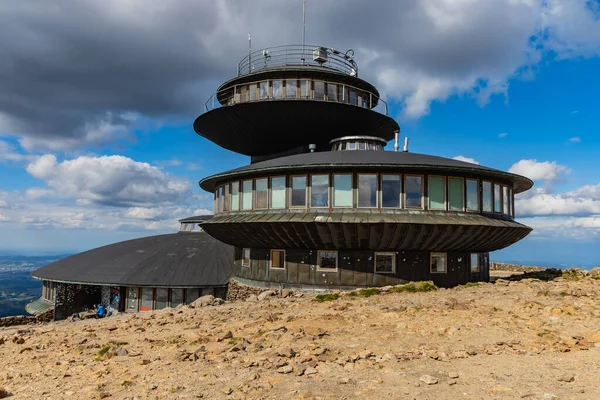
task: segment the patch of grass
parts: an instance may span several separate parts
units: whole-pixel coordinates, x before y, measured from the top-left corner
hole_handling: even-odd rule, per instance
[[[591,278],[595,280],[600,280],[600,275],[592,275]]]
[[[320,294],[315,297],[316,301],[321,303],[321,302],[338,300],[340,298],[340,294],[338,293],[331,293],[327,294]]]
[[[260,330],[256,333],[260,336],[264,335],[267,331],[260,329],[262,330]]]
[[[563,271],[559,269],[554,268],[551,268],[540,271],[532,272],[527,272],[523,274],[519,275],[513,275],[509,277],[505,278],[505,280],[512,281],[520,281],[524,279],[538,279],[544,281],[551,281],[559,277],[563,277]]]
[[[107,346],[103,347],[98,353],[98,357],[99,355],[100,357],[104,355],[110,350],[111,346]]]
[[[427,281],[418,281],[416,282],[410,282],[404,285],[395,286],[388,292],[393,293],[401,293],[406,292],[410,293],[423,292],[428,292],[438,290],[437,286],[431,282]]]
[[[229,339],[228,343],[229,345],[233,345],[237,344],[237,343],[239,340],[239,338],[233,337]]]
[[[127,386],[125,387],[133,385],[133,382],[131,381],[126,380],[121,383],[122,386]]]
[[[476,287],[480,286],[480,283],[478,282],[468,282],[463,286],[468,287]]]
[[[377,288],[365,288],[367,289],[362,289],[358,290],[358,292],[359,296],[368,298],[374,295],[378,295],[380,294],[380,290]]]

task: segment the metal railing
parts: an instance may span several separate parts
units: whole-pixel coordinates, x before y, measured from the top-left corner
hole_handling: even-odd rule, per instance
[[[284,66],[315,66],[327,68],[353,76],[358,76],[358,67],[354,59],[354,51],[350,49],[346,52],[342,52],[335,49],[321,46],[304,45],[287,45],[283,46],[271,47],[252,52],[242,59],[238,66],[238,76],[249,74],[263,69]]]
[[[315,98],[315,90],[310,90],[308,95],[288,97],[283,95],[283,87],[281,87],[281,92],[276,94],[271,90],[267,89],[267,94],[265,95],[261,92],[260,83],[271,82],[274,81],[255,81],[226,88],[211,95],[204,105],[204,113],[225,106],[231,106],[236,104],[254,102],[311,100],[316,101],[341,103],[369,109],[384,115],[388,116],[388,108],[387,103],[374,93],[354,86],[336,83],[335,96],[331,97],[325,89],[322,97]],[[255,86],[254,98],[251,98],[249,86]],[[245,89],[244,93],[241,88]]]

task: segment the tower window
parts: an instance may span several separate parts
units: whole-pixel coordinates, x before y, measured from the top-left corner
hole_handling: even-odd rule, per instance
[[[467,211],[472,211],[479,212],[479,194],[478,181],[474,180],[466,179],[466,189]]]
[[[471,263],[470,269],[471,273],[476,273],[480,271],[479,262],[479,254],[477,253],[471,253],[470,259]]]
[[[270,253],[270,269],[285,269],[285,250],[271,250]]]
[[[483,212],[492,212],[492,186],[491,182],[488,182],[484,181],[482,185],[483,202],[482,207]]]
[[[445,177],[433,176],[428,176],[429,202],[429,209],[434,210],[445,210]]]
[[[423,208],[423,203],[422,199],[423,195],[422,178],[421,176],[405,176],[405,185],[406,197],[405,204],[407,208]]]
[[[352,174],[333,174],[333,185],[334,189],[333,194],[333,207],[353,207],[352,198]]]
[[[268,179],[266,178],[255,179],[255,184],[256,200],[255,209],[268,209]]]
[[[494,212],[499,213],[503,212],[502,211],[501,206],[501,186],[497,184],[494,184]]]
[[[401,183],[401,179],[400,175],[382,175],[382,207],[387,208],[400,208]]]
[[[395,253],[391,252],[375,252],[375,273],[395,273]]]
[[[317,257],[317,264],[318,270],[336,271],[338,267],[338,252],[333,250],[319,250]]]
[[[329,207],[329,175],[311,175],[311,207]]]
[[[243,248],[242,251],[242,263],[241,263],[243,267],[250,267],[251,257],[251,252],[250,248]]]
[[[435,273],[446,273],[446,265],[447,257],[446,253],[431,253],[430,264],[430,271],[432,274]]]
[[[449,205],[448,209],[454,211],[463,211],[464,207],[463,194],[463,178],[448,178],[448,199]]]
[[[358,207],[368,207],[370,208],[377,207],[377,174],[358,174]]]
[[[271,180],[271,208],[285,208],[286,204],[286,198],[285,194],[286,184],[286,177],[272,177]]]
[[[291,178],[291,207],[306,207],[307,176],[295,176]]]
[[[252,200],[253,196],[252,189],[252,180],[245,180],[242,184],[242,209],[245,210],[251,210],[252,208]]]

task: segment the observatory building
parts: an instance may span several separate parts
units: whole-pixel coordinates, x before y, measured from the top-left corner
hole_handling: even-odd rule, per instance
[[[204,111],[194,122],[194,129],[200,135],[225,148],[251,157],[250,165],[209,176],[200,181],[201,188],[214,194],[214,217],[201,223],[202,228],[216,239],[234,247],[233,278],[239,282],[252,286],[310,289],[345,289],[398,284],[413,280],[430,280],[442,287],[489,279],[489,252],[507,247],[528,235],[530,228],[515,221],[514,195],[530,189],[534,183],[525,177],[457,160],[409,152],[407,139],[402,152],[398,149],[399,126],[388,114],[388,106],[374,86],[361,78],[352,51],[342,52],[321,46],[281,46],[249,53],[239,64],[237,76],[221,85],[205,104]],[[384,151],[384,145],[395,139],[395,151]]]

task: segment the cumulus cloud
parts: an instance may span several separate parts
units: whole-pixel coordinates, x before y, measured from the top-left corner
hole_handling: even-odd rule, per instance
[[[540,162],[534,159],[524,159],[519,161],[510,167],[509,172],[525,176],[534,181],[543,181],[550,182],[562,179],[566,174],[570,173],[570,169],[567,167],[556,163],[555,161],[551,162],[548,161]]]
[[[499,138],[504,138],[508,136],[508,133],[507,132],[503,132],[499,134],[498,135]]]
[[[186,181],[175,179],[156,167],[121,156],[109,156],[95,157],[83,156],[70,160],[59,162],[55,155],[45,154],[27,166],[27,172],[36,178],[43,180],[49,187],[61,196],[81,200],[86,200],[94,204],[98,204],[122,207],[168,204],[181,201],[190,195],[190,184]]]
[[[479,165],[479,162],[476,160],[472,158],[467,157],[460,155],[453,157],[453,159],[473,164]]]
[[[142,119],[158,120],[175,116],[188,122],[219,83],[231,77],[239,60],[246,52],[246,32],[251,31],[255,46],[262,47],[299,42],[301,3],[263,0],[258,3],[239,0],[213,2],[190,0],[181,0],[168,5],[140,0],[58,0],[54,2],[37,2],[35,8],[20,0],[5,0],[0,3],[0,14],[4,17],[0,29],[0,80],[3,84],[0,100],[0,133],[19,138],[21,146],[28,151],[67,150],[131,140],[130,131]],[[412,118],[427,114],[433,101],[442,101],[455,94],[471,95],[483,106],[496,94],[507,99],[510,80],[535,67],[545,52],[554,52],[561,58],[598,55],[600,24],[597,7],[584,0],[549,0],[544,2],[528,0],[465,0],[461,1],[425,0],[367,3],[362,0],[333,0],[325,2],[309,2],[307,9],[307,42],[332,45],[342,50],[355,48],[361,76],[378,85],[383,93],[402,104],[404,116]],[[269,9],[269,18],[264,17],[264,9]],[[273,42],[273,32],[277,32],[277,42]],[[354,29],[359,25],[369,29]]]
[[[5,216],[2,214],[0,214],[0,222],[5,222],[10,220],[10,218],[6,216]]]

